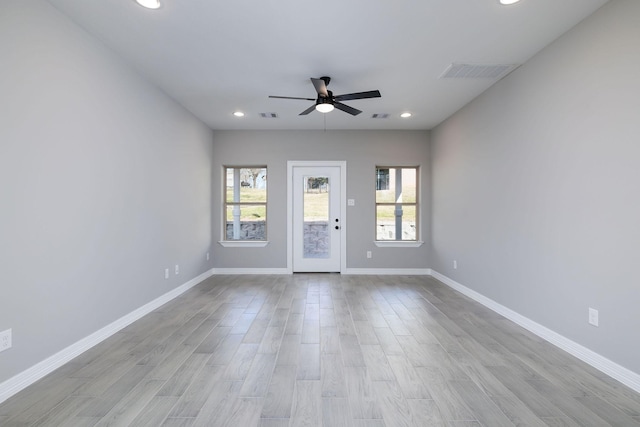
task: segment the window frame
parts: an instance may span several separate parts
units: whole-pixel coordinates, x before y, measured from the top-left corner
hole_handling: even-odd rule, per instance
[[[409,165],[399,166],[375,165],[375,172],[374,201],[374,244],[379,247],[420,247],[423,243],[421,236],[422,229],[421,222],[421,202],[420,193],[421,167],[418,165]],[[415,240],[378,240],[378,206],[390,206],[395,208],[399,205],[401,208],[406,207],[414,207],[415,211],[415,227],[416,229]],[[408,202],[402,201],[401,203],[393,202],[378,202],[376,191],[379,191],[380,175],[379,171],[385,169],[389,170],[396,169],[411,169],[415,170],[415,202]],[[392,179],[388,177],[386,182],[389,183]]]
[[[264,202],[253,202],[233,201],[229,202],[227,199],[227,178],[229,169],[264,169],[264,173],[265,179],[268,175],[268,167],[265,163],[260,165],[222,165],[222,205],[221,238],[218,243],[225,247],[265,247],[268,243],[268,180],[266,180],[265,198]],[[242,207],[263,206],[265,211],[264,232],[264,239],[260,240],[241,240],[227,239],[227,212],[229,208],[234,206]],[[242,185],[242,180],[240,177],[237,185]],[[235,188],[236,182],[233,183]]]

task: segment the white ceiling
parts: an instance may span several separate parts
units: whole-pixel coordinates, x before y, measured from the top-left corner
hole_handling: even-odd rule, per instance
[[[522,64],[540,50],[604,4],[608,0],[524,0],[512,6],[501,6],[496,0],[326,0],[321,2],[305,0],[163,0],[159,10],[146,10],[131,0],[48,0],[57,8],[103,42],[151,81],[214,129],[431,129],[495,83],[495,79],[439,79],[450,63],[493,64]],[[345,101],[349,105],[364,112],[355,117],[337,110],[328,114],[313,112],[307,116],[297,115],[314,103],[309,101],[270,99],[268,95],[278,95],[315,98],[315,91],[309,77],[332,76],[329,88],[335,95],[379,89],[383,98]],[[276,120],[259,117],[262,112],[277,113]],[[388,119],[372,119],[373,113],[389,113]],[[411,111],[414,117],[401,120],[399,113]],[[231,114],[241,109],[247,116],[238,119]]]

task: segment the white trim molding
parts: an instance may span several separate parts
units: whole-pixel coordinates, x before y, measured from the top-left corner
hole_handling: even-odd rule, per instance
[[[411,268],[347,268],[346,271],[341,272],[346,275],[396,275],[400,276],[413,275],[431,275],[431,269]]]
[[[341,197],[340,210],[341,226],[343,230],[347,230],[347,204],[346,200],[347,188],[347,161],[326,161],[289,160],[287,163],[287,262],[287,270],[293,274],[293,172],[294,167],[340,167],[340,181]],[[340,235],[340,273],[344,273],[347,269],[346,264],[346,255],[347,247],[346,232],[342,231]]]
[[[213,275],[285,275],[292,274],[292,271],[287,268],[213,268]]]
[[[419,247],[423,245],[425,243],[422,241],[374,241],[374,244],[378,247]]]
[[[569,339],[500,304],[481,294],[431,269],[431,276],[448,286],[510,320],[541,338],[579,359],[634,390],[640,393],[640,375]]]
[[[84,338],[0,384],[0,403],[52,372],[73,359],[149,313],[182,294],[213,275],[213,270],[209,270],[168,292]]]
[[[265,247],[270,243],[267,241],[253,241],[249,240],[233,241],[228,240],[226,241],[218,241],[219,244],[224,247],[246,248],[253,247]]]

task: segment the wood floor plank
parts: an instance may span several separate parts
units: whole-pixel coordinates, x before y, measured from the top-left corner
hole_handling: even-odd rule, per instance
[[[419,427],[418,421],[413,418],[407,399],[405,399],[401,390],[397,383],[393,381],[373,381],[373,387],[375,391],[377,404],[382,414],[384,421],[387,426],[402,427]]]
[[[320,344],[320,324],[319,319],[306,320],[306,318],[303,323],[301,335],[301,339],[303,344]]]
[[[211,395],[215,394],[217,389],[222,382],[221,378],[226,368],[221,365],[205,365],[202,370],[199,376],[196,377],[190,386],[186,391],[178,400],[168,415],[168,418],[194,418],[196,417]]]
[[[339,333],[338,328],[334,326],[335,327],[320,327],[320,350],[322,354],[340,354],[341,351],[340,346],[340,337]]]
[[[289,418],[261,418],[259,422],[258,427],[288,427],[290,426],[290,422]]]
[[[215,388],[213,393],[208,398],[195,418],[190,425],[200,427],[224,426],[229,412],[230,412],[240,392],[243,383],[238,381],[223,381]]]
[[[263,398],[247,397],[238,397],[224,420],[224,426],[232,427],[245,426],[255,426],[259,423],[260,414],[263,404]]]
[[[378,338],[380,344],[387,355],[391,355],[404,356],[404,352],[397,339],[390,328],[375,328],[374,330]]]
[[[249,370],[244,381],[240,394],[241,397],[265,397],[275,365],[277,355],[273,354],[257,353]]]
[[[364,357],[356,336],[354,335],[340,335],[340,343],[342,355],[344,366],[365,366]]]
[[[224,374],[222,375],[222,379],[228,381],[242,381],[246,378],[254,358],[258,351],[258,344],[251,344],[241,343],[229,362],[225,365]]]
[[[318,427],[322,425],[321,394],[321,386],[319,380],[296,380],[295,389],[292,407],[292,413],[290,421],[290,426],[303,427],[310,426]]]
[[[353,427],[353,421],[350,412],[348,398],[322,397],[322,422],[323,427]]]
[[[180,398],[173,396],[154,396],[149,402],[140,412],[138,416],[131,422],[131,426],[142,427],[156,427],[162,425],[171,410]]]
[[[415,369],[409,362],[405,356],[386,355],[396,380],[405,398],[410,399],[431,399],[431,395]]]
[[[57,425],[63,425],[69,422],[69,420],[75,418],[79,411],[80,411],[94,398],[86,396],[70,396],[31,425],[35,427]],[[7,417],[0,417],[0,425],[5,426],[9,426],[10,424]],[[15,418],[12,424],[18,425],[18,420]]]
[[[451,383],[439,369],[434,367],[419,367],[414,369],[422,379],[434,401],[438,407],[443,418],[449,423],[456,421],[477,421],[474,415],[464,401],[454,390]]]
[[[377,405],[372,383],[365,367],[345,367],[345,375],[347,386],[349,403],[352,415],[354,419],[381,419],[382,416]]]
[[[119,400],[116,405],[104,415],[96,425],[96,427],[100,427],[114,425],[130,425],[133,421],[147,405],[165,382],[161,380],[149,379],[138,383],[129,393]]]
[[[194,336],[198,336],[206,332],[206,329],[210,327],[210,322],[205,322],[201,328],[200,328],[186,340],[186,344],[199,344],[195,351],[198,352],[212,354],[218,346],[225,338],[229,333],[232,327],[219,326],[208,329],[208,332],[204,338],[198,342],[198,338],[194,338]]]
[[[193,381],[195,376],[199,374],[201,370],[209,358],[209,355],[200,353],[193,353],[189,358],[176,369],[174,374],[166,380],[157,394],[159,396],[181,396]]]
[[[511,420],[499,409],[497,405],[492,401],[471,381],[451,381],[451,386],[464,402],[466,406],[470,409],[475,418],[483,425],[499,427],[513,427]]]
[[[422,426],[444,426],[446,423],[436,402],[430,399],[408,399],[408,404],[414,420],[414,424]]]
[[[153,367],[142,365],[136,365],[130,369],[127,373],[118,379],[100,396],[90,402],[79,414],[79,416],[94,417],[104,417],[119,401],[122,397],[126,395],[146,378]]]
[[[297,363],[297,380],[320,380],[321,373],[320,352],[320,344],[305,344],[303,343],[299,345],[299,353]]]
[[[373,327],[367,319],[366,321],[354,321],[354,325],[359,344],[362,345],[379,344],[379,342]]]
[[[362,345],[361,349],[363,356],[370,378],[374,381],[394,381],[396,378],[391,368],[384,352],[380,345]]]
[[[344,398],[347,394],[344,373],[344,368],[341,356],[338,354],[323,354],[321,357],[321,397]]]
[[[539,393],[524,380],[512,372],[508,368],[502,367],[486,367],[490,372],[524,403],[539,417],[561,417],[566,415],[547,398]]]
[[[296,366],[276,366],[273,373],[267,392],[261,414],[261,418],[284,418],[289,419],[291,415],[291,410],[296,378]]]
[[[284,332],[285,328],[284,326],[269,326],[266,330],[258,350],[259,353],[264,353],[277,354],[279,350],[282,340],[282,336]]]

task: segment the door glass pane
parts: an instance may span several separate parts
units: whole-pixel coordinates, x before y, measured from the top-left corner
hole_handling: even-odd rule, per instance
[[[304,258],[330,258],[330,229],[331,225],[329,215],[329,177],[323,176],[303,176],[303,218]]]

